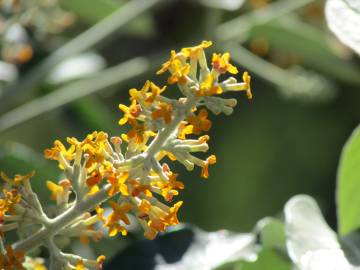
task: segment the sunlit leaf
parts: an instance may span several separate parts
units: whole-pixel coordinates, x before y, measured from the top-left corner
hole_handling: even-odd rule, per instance
[[[48,76],[48,81],[54,84],[63,83],[72,80],[81,78],[89,75],[101,70],[106,66],[104,58],[99,55],[95,53],[88,52],[65,60],[56,66]]]
[[[342,153],[338,170],[337,205],[339,231],[341,235],[345,235],[355,230],[360,227],[360,198],[358,195],[360,191],[360,127],[357,127],[350,137],[343,150]]]
[[[232,261],[240,259],[249,260],[253,260],[256,258],[255,251],[255,237],[251,234],[235,234],[225,230],[208,233],[194,227],[193,226],[176,226],[172,231],[159,235],[154,241],[142,240],[132,244],[125,250],[114,257],[105,267],[105,269],[115,269],[117,265],[121,265],[121,269],[153,270],[182,270],[186,269],[209,270],[221,265],[228,261]]]
[[[295,264],[302,270],[318,270],[322,269],[333,270],[351,270],[360,269],[351,265],[346,258],[344,253],[337,239],[337,235],[327,224],[323,217],[320,209],[314,199],[306,195],[297,195],[289,200],[285,207],[286,229],[288,253]]]
[[[326,4],[325,12],[327,21],[329,27],[342,42],[347,45],[360,55],[360,1],[356,0],[328,0]]]

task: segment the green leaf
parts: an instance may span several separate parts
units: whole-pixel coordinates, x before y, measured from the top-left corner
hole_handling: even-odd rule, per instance
[[[354,131],[344,147],[342,152],[338,170],[337,197],[337,206],[339,231],[342,236],[350,233],[360,227],[360,199],[359,195],[360,191],[360,125]]]
[[[253,262],[243,262],[243,264],[241,268],[236,268],[234,269],[245,270],[263,270],[267,269],[286,270],[290,270],[291,268],[291,264],[286,258],[282,257],[275,251],[271,249],[263,249],[258,255],[257,261]]]
[[[261,245],[265,248],[281,248],[285,247],[286,243],[286,240],[284,224],[279,220],[274,218],[267,217],[259,221],[256,226],[256,230],[258,231],[261,243]]]
[[[328,0],[326,4],[325,12],[328,25],[330,29],[339,39],[341,41],[352,49],[360,55],[360,0]]]

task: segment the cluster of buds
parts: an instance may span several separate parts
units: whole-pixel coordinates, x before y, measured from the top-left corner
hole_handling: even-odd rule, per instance
[[[48,180],[47,187],[51,192],[50,199],[56,202],[56,210],[51,217],[43,212],[28,181],[32,174],[11,179],[4,175],[3,177],[14,190],[4,189],[2,220],[12,222],[1,227],[2,231],[17,229],[35,222],[39,226],[38,231],[9,247],[9,252],[3,251],[2,258],[8,258],[7,254],[26,252],[35,247],[42,245],[48,248],[50,253],[50,265],[56,265],[60,269],[100,269],[105,257],[101,256],[94,260],[85,259],[76,255],[63,253],[59,245],[59,239],[66,237],[79,237],[84,244],[89,243],[89,237],[97,241],[103,234],[93,225],[98,222],[106,229],[110,237],[120,234],[124,237],[128,232],[126,227],[136,220],[143,227],[145,238],[154,239],[159,232],[164,232],[167,227],[179,224],[177,214],[183,202],[174,202],[175,198],[184,187],[177,175],[164,160],[181,162],[188,170],[193,170],[195,166],[201,167],[201,176],[205,179],[209,177],[209,166],[216,162],[216,155],[210,155],[205,159],[198,158],[195,153],[208,151],[209,136],[205,134],[213,124],[208,118],[208,109],[215,114],[223,113],[227,115],[231,114],[236,103],[236,99],[219,97],[219,95],[231,91],[244,91],[249,99],[253,97],[250,88],[250,77],[247,72],[243,72],[243,81],[238,83],[234,76],[220,82],[221,75],[227,73],[238,74],[237,68],[230,63],[230,53],[212,55],[211,70],[208,65],[204,50],[213,44],[209,41],[203,41],[200,45],[183,49],[179,52],[172,51],[169,59],[157,73],[161,74],[169,71],[170,75],[167,80],[167,86],[160,87],[147,80],[141,89],[130,89],[130,106],[120,104],[119,108],[125,114],[119,121],[120,125],[129,124],[128,132],[118,137],[110,137],[104,132],[92,132],[83,141],[72,137],[67,138],[67,146],[56,139],[52,148],[44,150],[45,158],[56,160],[65,177],[57,183]],[[178,99],[170,99],[162,94],[175,83],[183,96]],[[3,259],[6,263],[18,264],[21,256],[12,256],[13,260]],[[106,214],[105,207],[112,209]],[[130,220],[129,214],[135,218]]]
[[[0,0],[0,34],[2,38],[1,51],[3,60],[9,63],[17,64],[22,64],[30,60],[33,55],[33,46],[36,42],[46,40],[49,36],[49,35],[58,33],[62,31],[72,23],[74,19],[71,14],[62,10],[59,6],[57,0]]]

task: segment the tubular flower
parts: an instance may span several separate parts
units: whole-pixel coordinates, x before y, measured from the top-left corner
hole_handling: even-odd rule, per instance
[[[0,172],[0,178],[1,178],[9,184],[13,186],[17,186],[20,185],[29,180],[35,175],[35,171],[33,171],[25,175],[16,174],[14,178],[13,179],[7,176],[4,172]]]
[[[16,213],[15,209],[15,205],[19,203],[21,200],[21,196],[15,189],[9,190],[5,190],[5,188],[2,192],[2,198],[0,198],[0,222],[2,221],[6,213],[9,212],[13,215],[17,214]]]
[[[188,57],[194,59],[198,59],[203,51],[205,49],[211,46],[212,44],[212,42],[210,41],[201,41],[203,42],[199,45],[192,47],[183,48],[181,51],[181,52],[184,56],[188,58]]]
[[[212,165],[216,163],[216,156],[214,155],[212,155],[208,157],[205,162],[203,166],[202,173],[201,171],[201,176],[206,179],[208,178],[209,174],[208,169],[209,165]]]
[[[224,53],[223,55],[219,54],[213,54],[212,59],[212,65],[213,67],[218,73],[223,74],[227,72],[231,73],[232,74],[237,74],[238,72],[237,68],[231,64],[230,65],[229,59],[230,61],[230,54],[228,53]]]
[[[132,101],[130,107],[128,107],[122,104],[119,105],[119,109],[123,111],[124,113],[124,117],[119,120],[119,124],[122,125],[126,124],[127,123],[129,119],[135,119],[140,115],[141,111],[141,106],[137,104],[136,105],[136,101]]]
[[[212,65],[208,66],[205,53],[206,49],[213,44],[209,41],[204,41],[197,46],[183,48],[180,52],[172,51],[169,60],[163,64],[158,74],[169,72],[168,85],[162,88],[147,80],[140,90],[133,88],[129,90],[130,98],[130,105],[119,105],[120,110],[124,113],[119,121],[120,126],[127,124],[128,132],[119,136],[109,137],[107,133],[100,131],[95,131],[89,134],[82,140],[68,136],[66,145],[56,140],[51,148],[44,150],[45,158],[56,160],[66,178],[56,183],[47,180],[46,184],[50,192],[50,199],[56,201],[56,207],[50,210],[53,219],[48,218],[30,185],[29,179],[33,176],[33,172],[23,176],[17,175],[12,179],[1,172],[1,176],[5,181],[0,198],[0,211],[1,235],[12,229],[28,230],[18,235],[28,235],[29,230],[36,231],[42,224],[41,234],[67,239],[74,237],[87,244],[90,237],[97,241],[102,235],[95,225],[98,221],[107,229],[109,236],[127,235],[127,226],[133,222],[132,215],[142,227],[145,235],[148,239],[154,239],[156,235],[179,223],[178,214],[183,202],[174,200],[184,188],[183,182],[177,179],[178,175],[164,160],[181,163],[188,170],[193,170],[196,166],[201,168],[201,178],[209,178],[209,166],[216,163],[216,155],[211,155],[205,160],[198,158],[196,153],[208,151],[210,137],[204,133],[210,130],[212,123],[208,118],[208,113],[231,115],[237,99],[221,97],[229,91],[246,92],[248,99],[252,98],[249,74],[244,71],[241,82],[232,76],[220,82],[221,75],[228,73],[235,74],[239,71],[230,62],[230,53],[213,54]],[[101,269],[105,256],[99,256],[97,260],[90,260],[71,254],[66,254],[58,250],[65,268],[72,269]],[[22,266],[22,256],[9,248],[6,254],[0,255],[0,268],[7,270]],[[176,100],[163,95],[165,90],[173,84],[177,85],[182,96]],[[43,244],[53,249],[58,248],[42,242],[34,243],[32,239],[44,239],[42,235],[23,239],[19,246],[34,246]],[[110,210],[109,215],[104,214],[106,204]]]
[[[208,115],[208,113],[206,109],[201,109],[198,115],[193,115],[189,116],[187,120],[193,127],[193,133],[195,134],[199,134],[204,131],[209,131],[212,125],[211,121],[207,119]]]
[[[113,210],[110,215],[109,215],[105,224],[104,224],[109,230],[109,236],[116,236],[119,231],[122,235],[127,235],[127,230],[118,222],[122,221],[124,224],[129,225],[130,221],[128,217],[127,218],[127,214],[133,207],[133,205],[129,203],[124,202],[120,204],[117,203],[113,201],[110,201],[109,203]]]
[[[163,118],[164,122],[168,125],[171,121],[173,108],[171,104],[168,104],[164,102],[161,102],[159,105],[159,109],[156,110],[152,112],[152,117],[155,121],[156,120],[160,118]]]

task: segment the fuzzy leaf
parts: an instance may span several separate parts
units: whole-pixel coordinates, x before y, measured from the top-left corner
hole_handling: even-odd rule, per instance
[[[360,0],[328,0],[326,4],[325,10],[327,22],[329,27],[342,42],[351,48],[360,55]]]

